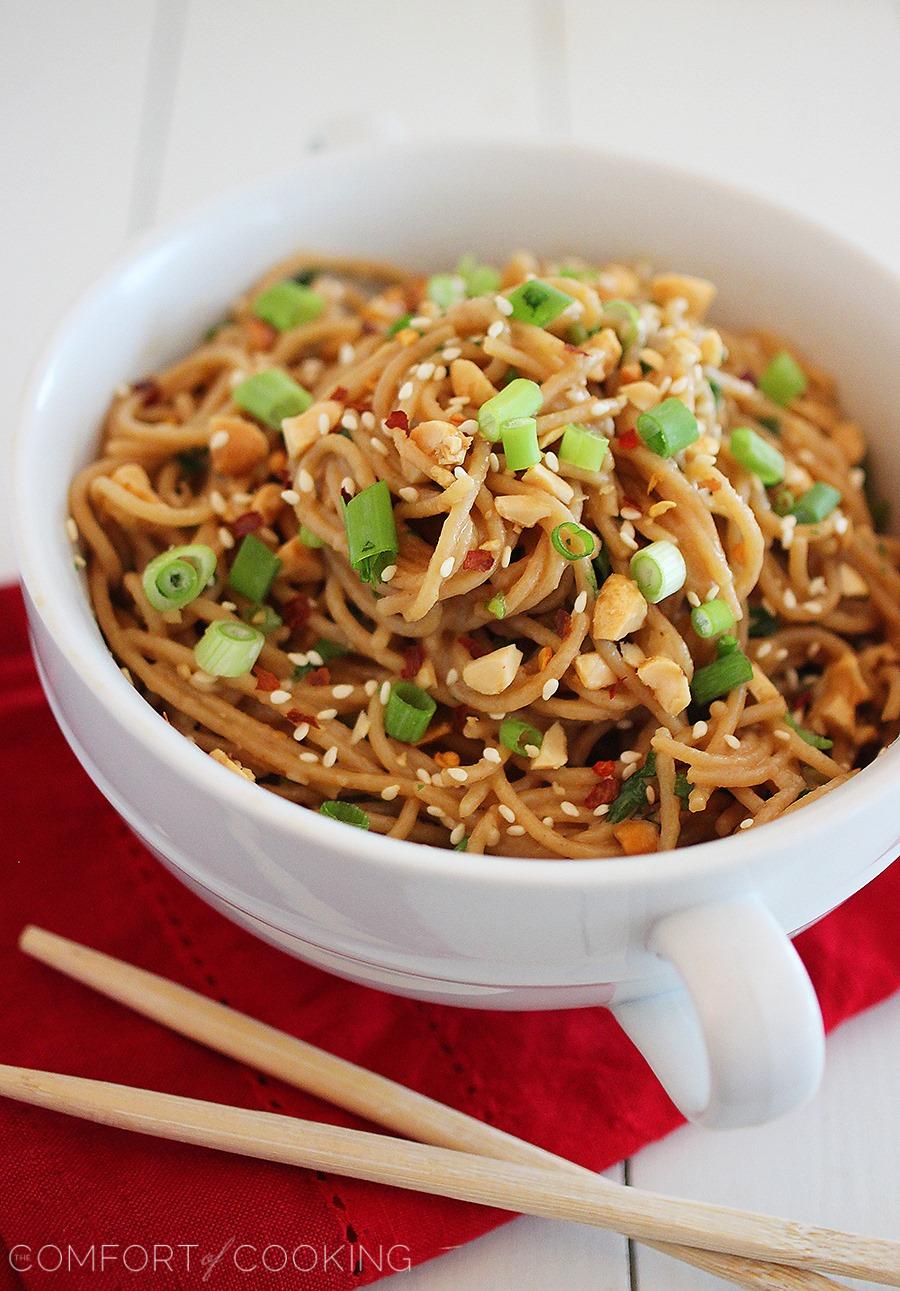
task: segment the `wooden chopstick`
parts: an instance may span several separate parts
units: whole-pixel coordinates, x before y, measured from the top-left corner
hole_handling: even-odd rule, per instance
[[[900,1243],[798,1224],[771,1217],[623,1188],[611,1192],[593,1179],[564,1177],[560,1171],[506,1162],[383,1135],[127,1086],[27,1068],[0,1066],[0,1094],[103,1124],[265,1160],[305,1167],[509,1210],[614,1229],[637,1239],[674,1240],[684,1244],[864,1278],[892,1285],[900,1285]]]
[[[409,1139],[496,1159],[554,1169],[594,1180],[598,1186],[614,1192],[623,1186],[579,1165],[299,1039],[167,979],[40,928],[29,925],[20,936],[20,948],[42,962],[175,1031]],[[648,1244],[670,1256],[746,1288],[773,1291],[831,1291],[840,1285],[816,1272],[761,1262],[732,1254],[647,1240]]]
[[[503,1160],[535,1165],[585,1177],[615,1194],[622,1186],[549,1152],[247,1016],[173,982],[36,927],[28,927],[19,939],[22,949],[43,962],[172,1029],[409,1138]],[[831,1288],[838,1284],[813,1272],[759,1262],[731,1254],[677,1246],[664,1242],[648,1242],[670,1255],[748,1288]]]

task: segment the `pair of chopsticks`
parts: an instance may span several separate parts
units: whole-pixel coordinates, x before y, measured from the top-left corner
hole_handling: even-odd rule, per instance
[[[271,1161],[326,1170],[353,1177],[520,1212],[581,1222],[615,1231],[663,1250],[667,1254],[747,1288],[833,1288],[838,1285],[822,1273],[835,1273],[900,1287],[900,1242],[862,1236],[626,1187],[161,977],[41,929],[28,926],[19,941],[27,954],[183,1035],[404,1136],[398,1138],[72,1076],[0,1065],[0,1095],[104,1124]]]

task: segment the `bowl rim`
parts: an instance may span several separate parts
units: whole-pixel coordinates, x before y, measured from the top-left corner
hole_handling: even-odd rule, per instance
[[[422,871],[459,882],[563,888],[590,886],[628,888],[739,874],[751,870],[779,834],[779,849],[811,847],[838,818],[865,809],[890,792],[900,769],[900,740],[885,749],[871,765],[816,803],[814,812],[797,811],[752,831],[663,852],[630,857],[576,860],[470,854],[350,828],[233,775],[166,723],[126,680],[99,634],[76,618],[60,612],[44,529],[58,520],[41,508],[32,483],[40,438],[43,390],[52,381],[59,353],[127,274],[177,242],[194,239],[206,228],[240,206],[258,207],[292,188],[311,170],[352,165],[375,154],[388,159],[441,148],[470,156],[475,151],[557,156],[561,150],[594,166],[604,162],[661,183],[674,178],[795,225],[829,254],[851,259],[860,270],[886,281],[900,297],[900,274],[822,223],[772,198],[698,171],[570,139],[489,138],[455,135],[447,139],[422,138],[365,142],[310,154],[279,174],[232,186],[130,241],[67,309],[47,340],[26,385],[13,435],[13,527],[20,574],[31,612],[37,614],[59,651],[82,678],[116,725],[125,726],[151,756],[162,759],[183,777],[267,827],[389,871],[422,876]]]

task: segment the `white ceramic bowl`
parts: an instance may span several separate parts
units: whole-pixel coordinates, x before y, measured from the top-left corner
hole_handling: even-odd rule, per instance
[[[46,690],[66,737],[101,790],[161,860],[220,910],[289,952],[359,981],[428,999],[488,1008],[543,1008],[600,1003],[612,1007],[686,1115],[711,1125],[749,1124],[769,1118],[812,1093],[823,1061],[821,1020],[808,979],[786,936],[816,920],[883,870],[898,850],[897,747],[816,806],[746,834],[658,856],[579,862],[485,859],[361,833],[289,803],[229,774],[167,725],[122,677],[95,626],[65,533],[66,489],[74,470],[91,456],[109,391],[189,349],[231,298],[273,261],[299,247],[391,258],[425,269],[449,265],[466,249],[495,260],[517,246],[604,259],[648,254],[656,263],[706,275],[720,286],[717,315],[735,324],[772,324],[838,373],[845,402],[868,430],[883,491],[895,495],[900,478],[900,281],[819,227],[747,194],[696,176],[571,145],[432,143],[372,146],[312,156],[288,176],[225,197],[141,244],[79,303],[56,335],[25,401],[16,462],[16,529],[35,648]]]

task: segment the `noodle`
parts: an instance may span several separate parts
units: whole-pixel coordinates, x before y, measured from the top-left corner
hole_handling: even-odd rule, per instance
[[[519,253],[497,277],[505,294],[533,275],[571,300],[545,327],[511,317],[508,298],[487,293],[434,303],[423,280],[386,264],[303,255],[273,268],[196,350],[162,372],[118,389],[103,424],[101,454],[73,482],[69,507],[98,624],[126,676],[173,726],[221,764],[306,809],[336,801],[355,804],[378,833],[472,852],[574,859],[615,856],[705,841],[778,818],[846,781],[900,731],[900,541],[877,533],[864,495],[863,436],[843,417],[830,376],[804,362],[805,388],[786,408],[770,401],[758,380],[785,342],[765,332],[730,334],[703,321],[713,288],[700,280],[620,265],[565,270]],[[640,611],[638,626],[616,632],[601,627],[594,566],[561,553],[560,525],[595,534],[609,573],[631,580],[631,556],[651,542],[678,548],[687,571],[682,586]],[[260,607],[228,586],[229,566],[251,532],[282,562],[267,597],[270,622],[253,672],[223,677],[200,668],[194,650],[211,623],[259,622]],[[515,474],[478,427],[479,409],[517,376],[541,385],[535,432],[544,460]],[[344,504],[381,479],[387,483],[400,545],[394,564],[370,584],[350,562]],[[151,559],[182,543],[210,547],[218,560],[212,582],[180,609],[159,608],[145,590],[144,571]],[[841,494],[829,513],[808,524],[728,448],[735,427],[749,427],[784,455],[784,489],[796,500],[819,481]],[[691,608],[723,602],[735,643],[718,648],[746,653],[753,674],[704,705],[687,706],[689,684],[717,658],[716,642],[692,628]],[[246,377],[276,367],[308,390],[313,404],[276,430],[236,405],[233,391]],[[318,317],[279,330],[253,311],[260,292],[296,275],[324,304]],[[669,458],[637,433],[638,417],[667,399],[680,400],[697,421],[695,440]],[[410,742],[385,731],[386,702],[401,677],[426,691],[438,705],[424,733]],[[603,437],[610,447],[596,472],[560,459],[564,431],[573,423]],[[625,297],[637,310],[637,340],[623,336],[607,306]],[[515,749],[499,732],[505,718],[522,719],[538,746]],[[515,661],[499,689],[478,679],[501,668],[501,657]]]

